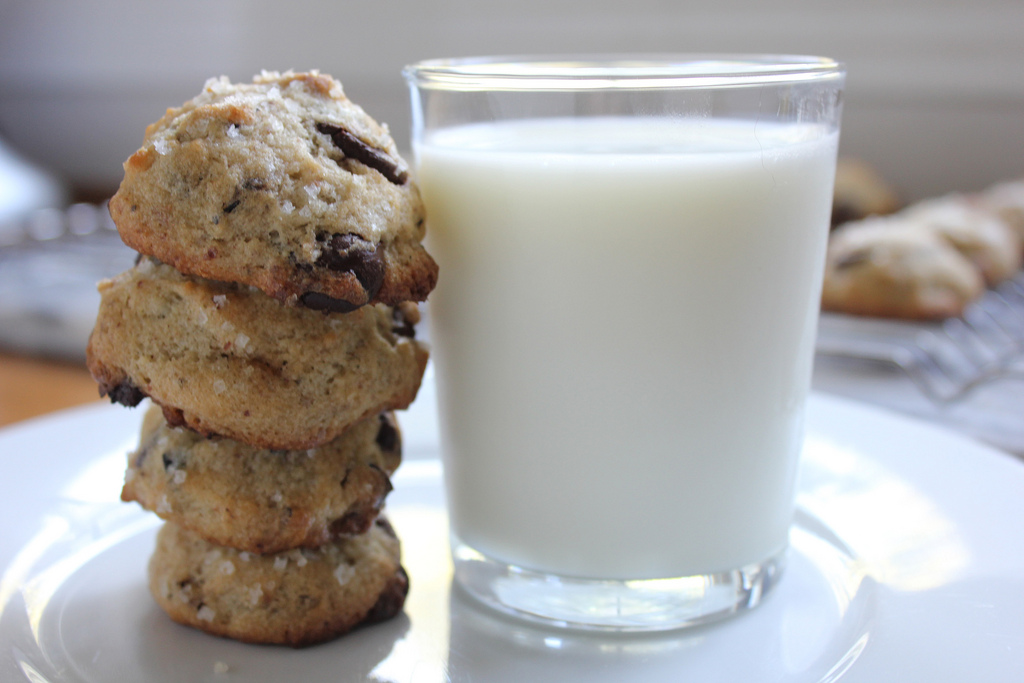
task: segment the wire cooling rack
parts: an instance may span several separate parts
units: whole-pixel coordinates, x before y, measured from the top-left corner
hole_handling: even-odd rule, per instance
[[[905,373],[925,396],[937,404],[949,404],[963,400],[980,387],[997,380],[1024,379],[1024,273],[987,292],[968,307],[963,316],[927,324],[864,318],[828,313],[822,314],[817,345],[818,355],[860,360],[890,365]]]
[[[96,282],[130,268],[136,254],[122,243],[105,205],[76,204],[64,209],[48,209],[36,211],[18,220],[0,224],[0,346],[10,350],[75,359],[82,358],[89,333],[94,323],[99,304]]]

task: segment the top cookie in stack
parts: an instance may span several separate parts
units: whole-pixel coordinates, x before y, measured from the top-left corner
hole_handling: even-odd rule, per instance
[[[389,133],[344,95],[340,82],[320,73],[263,72],[250,84],[232,84],[225,78],[209,80],[201,94],[148,127],[143,146],[126,161],[124,181],[110,203],[110,211],[124,241],[139,252],[151,255],[184,273],[254,286],[284,303],[341,312],[370,303],[396,304],[405,301],[423,301],[436,283],[437,266],[420,244],[425,232],[423,204]]]

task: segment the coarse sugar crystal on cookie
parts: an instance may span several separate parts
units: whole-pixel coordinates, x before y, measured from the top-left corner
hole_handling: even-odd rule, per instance
[[[220,435],[262,448],[294,450],[315,447],[339,437],[350,425],[382,411],[406,408],[416,396],[428,358],[427,348],[413,337],[418,314],[415,304],[365,306],[344,314],[327,314],[303,308],[285,306],[252,287],[188,276],[147,257],[133,268],[100,284],[101,304],[87,348],[87,363],[103,394],[125,405],[136,405],[147,395],[161,407],[170,425],[187,426],[205,435]]]
[[[143,508],[194,532],[212,543],[255,553],[273,553],[300,547],[314,548],[341,536],[365,533],[373,523],[391,489],[390,478],[401,461],[401,437],[394,415],[386,412],[354,424],[339,437],[319,447],[294,451],[259,449],[227,438],[206,438],[186,428],[168,426],[159,408],[152,406],[145,415],[138,448],[129,455],[122,500],[138,502]]]
[[[314,71],[306,73],[263,72],[250,83],[231,83],[224,77],[209,80],[201,93],[148,127],[142,146],[124,163],[124,180],[110,203],[111,214],[125,243],[195,276],[254,285],[282,302],[341,312],[369,303],[423,301],[436,283],[437,265],[420,244],[425,234],[424,211],[420,193],[387,130],[346,97],[341,84],[330,76]]]
[[[273,554],[260,555],[214,545],[170,521],[158,532],[156,549],[149,562],[149,588],[157,603],[175,621],[213,634],[247,642],[302,647],[333,639],[360,625],[379,622],[396,616],[401,610],[409,587],[408,578],[400,563],[400,543],[385,518],[378,518],[365,534],[342,538],[315,549],[299,549]]]

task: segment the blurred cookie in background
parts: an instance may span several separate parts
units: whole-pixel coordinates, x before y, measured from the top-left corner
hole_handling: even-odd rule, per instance
[[[823,310],[864,316],[921,320],[938,319],[960,315],[968,304],[984,292],[984,279],[970,261],[937,234],[920,228],[919,224],[904,217],[892,216],[847,223],[833,233],[829,244],[822,300]]]
[[[979,270],[988,286],[993,287],[1010,278],[1022,267],[1022,250],[1020,237],[998,214],[974,201],[966,195],[954,193],[918,202],[900,213],[909,222],[917,224],[920,228],[934,233],[949,243],[964,256]]]
[[[975,196],[977,204],[996,214],[1012,229],[1016,232],[1024,246],[1024,177],[1018,179],[997,183]]]
[[[833,228],[847,222],[864,219],[870,216],[890,214],[900,209],[902,204],[897,193],[887,181],[869,164],[861,160],[852,158],[840,158],[837,164],[831,224]]]

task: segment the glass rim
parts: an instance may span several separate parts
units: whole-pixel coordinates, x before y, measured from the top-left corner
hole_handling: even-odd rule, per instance
[[[405,67],[402,72],[407,81],[418,88],[457,91],[515,91],[714,88],[836,80],[845,76],[845,64],[829,58],[805,55],[692,53],[688,54],[652,54],[485,56],[423,60]]]

